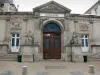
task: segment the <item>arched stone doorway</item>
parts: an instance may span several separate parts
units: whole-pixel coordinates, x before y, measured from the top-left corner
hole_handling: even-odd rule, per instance
[[[61,30],[58,24],[51,22],[49,23],[48,23],[44,26],[43,31],[43,58],[46,59],[61,59]]]

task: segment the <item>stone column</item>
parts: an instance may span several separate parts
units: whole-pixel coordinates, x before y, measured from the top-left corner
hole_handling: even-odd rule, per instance
[[[28,73],[27,66],[23,66],[22,73],[22,75],[28,75]]]
[[[89,65],[89,73],[94,74],[94,65]]]

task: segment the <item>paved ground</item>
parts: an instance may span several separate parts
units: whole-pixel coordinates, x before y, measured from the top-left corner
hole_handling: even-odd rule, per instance
[[[100,75],[100,61],[89,62],[85,63],[74,63],[68,62],[57,60],[45,60],[47,61],[35,62],[31,63],[23,62],[25,63],[20,63],[13,61],[0,61],[0,72],[9,71],[11,71],[15,73],[15,75],[21,75],[22,73],[22,66],[28,66],[28,75]],[[89,70],[88,66],[90,65],[94,65],[95,69],[95,74],[92,74],[88,73],[88,68]]]

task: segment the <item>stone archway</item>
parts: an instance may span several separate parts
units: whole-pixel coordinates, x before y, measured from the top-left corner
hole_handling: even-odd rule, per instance
[[[46,24],[43,29],[43,58],[46,59],[61,59],[61,30],[58,24],[57,24],[53,22],[50,22]]]
[[[43,31],[44,26],[51,22],[56,23],[58,26],[59,24],[60,30],[61,28],[61,33],[65,32],[64,31],[64,25],[59,21],[55,19],[50,19],[46,20],[41,24],[40,29],[42,33]]]

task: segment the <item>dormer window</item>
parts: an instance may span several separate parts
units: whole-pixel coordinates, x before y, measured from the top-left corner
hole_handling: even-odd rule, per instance
[[[98,8],[99,7],[95,8],[95,14],[97,14],[98,10]]]
[[[35,12],[35,15],[38,16],[40,14],[37,12]]]
[[[91,13],[92,12],[88,13],[91,14]]]

